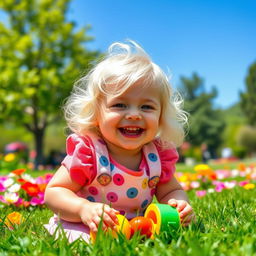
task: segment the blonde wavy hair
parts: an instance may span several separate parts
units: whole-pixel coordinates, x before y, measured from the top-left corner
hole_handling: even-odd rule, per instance
[[[126,43],[121,43],[117,42],[112,44],[108,49],[108,53],[102,61],[98,64],[85,76],[80,79],[75,83],[71,94],[66,101],[64,107],[64,112],[69,128],[74,132],[80,135],[84,135],[88,132],[99,132],[97,126],[97,116],[99,112],[101,99],[105,95],[120,95],[137,82],[138,86],[144,87],[157,86],[161,94],[161,111],[159,129],[157,136],[162,146],[171,144],[175,147],[180,146],[184,138],[184,124],[187,124],[187,114],[181,109],[183,101],[181,97],[178,93],[174,93],[167,76],[158,65],[152,62],[150,58],[147,54],[138,44],[133,41],[129,41]]]

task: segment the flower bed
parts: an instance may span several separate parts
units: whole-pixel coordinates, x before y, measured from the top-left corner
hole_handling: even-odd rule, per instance
[[[0,177],[0,205],[4,206],[8,206],[12,205],[18,207],[26,207],[33,206],[31,207],[39,206],[44,204],[44,194],[46,186],[50,179],[52,178],[53,174],[47,174],[34,178],[30,175],[26,173],[26,169],[17,169],[12,171],[8,174]]]
[[[191,173],[182,173],[180,172],[176,173],[176,177],[182,186],[184,190],[188,191],[191,190],[195,190],[195,192],[198,197],[204,197],[207,193],[220,192],[224,189],[231,189],[237,186],[242,187],[247,190],[255,188],[256,178],[256,166],[252,164],[248,166],[240,163],[236,169],[220,169],[214,170],[205,164],[199,164],[194,167],[195,172]]]

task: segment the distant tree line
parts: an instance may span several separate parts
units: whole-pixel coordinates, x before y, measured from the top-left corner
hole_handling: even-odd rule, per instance
[[[0,107],[0,122],[12,122],[20,126],[24,126],[33,135],[36,152],[36,164],[43,163],[44,136],[49,125],[58,123],[62,116],[60,109],[63,101],[68,95],[75,80],[89,70],[101,55],[99,52],[86,49],[86,43],[93,39],[87,34],[89,27],[85,27],[78,30],[75,29],[75,23],[67,20],[70,0],[50,0],[46,1],[40,0],[23,1],[19,0],[0,1],[0,9],[8,16],[8,22],[0,24],[0,96],[1,100]],[[210,92],[205,91],[204,80],[195,72],[190,78],[182,76],[181,80],[180,89],[184,98],[184,108],[190,114],[187,140],[194,146],[207,145],[212,155],[216,154],[216,150],[223,144],[223,133],[226,123],[220,109],[215,108],[214,101],[217,95],[217,89],[213,86]],[[256,62],[250,66],[246,81],[245,91],[240,93],[242,110],[247,118],[248,125],[244,131],[240,132],[240,143],[251,152],[256,151],[256,134],[255,130],[256,120]]]

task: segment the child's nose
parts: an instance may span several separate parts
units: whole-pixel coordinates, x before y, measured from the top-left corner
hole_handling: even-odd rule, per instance
[[[139,112],[137,111],[130,111],[130,112],[126,114],[125,118],[129,120],[141,120],[142,117],[141,116]]]

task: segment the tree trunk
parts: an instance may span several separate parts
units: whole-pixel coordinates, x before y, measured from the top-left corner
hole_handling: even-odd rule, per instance
[[[35,164],[35,168],[38,169],[39,165],[45,164],[44,163],[44,155],[43,151],[44,145],[44,140],[45,128],[40,128],[42,129],[37,129],[33,132],[34,136],[34,140],[36,153]]]

